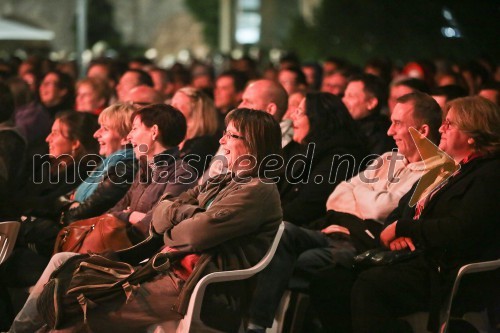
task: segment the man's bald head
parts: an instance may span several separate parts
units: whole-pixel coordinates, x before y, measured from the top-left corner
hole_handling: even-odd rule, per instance
[[[242,101],[239,106],[240,107],[261,110],[271,114],[277,121],[281,121],[282,118],[288,107],[288,96],[284,88],[277,82],[270,80],[262,79],[264,80],[258,80],[248,85],[243,94]]]
[[[143,105],[150,104],[160,104],[164,102],[162,97],[160,93],[152,87],[144,85],[140,85],[131,89],[127,95],[125,102],[131,102],[135,104]]]

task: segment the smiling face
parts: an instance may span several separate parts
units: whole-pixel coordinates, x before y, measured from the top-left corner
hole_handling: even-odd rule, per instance
[[[138,159],[142,156],[146,156],[150,160],[154,157],[155,153],[155,145],[156,133],[155,126],[148,128],[141,120],[139,116],[136,116],[132,124],[132,129],[127,137],[128,141],[132,144],[136,158]]]
[[[458,128],[456,121],[456,115],[455,111],[452,107],[447,114],[445,120],[438,131],[441,133],[441,139],[439,144],[439,148],[445,152],[457,162],[459,162],[474,152],[472,144],[473,142],[470,136]]]
[[[375,98],[368,95],[364,90],[364,83],[361,81],[353,81],[348,84],[346,89],[345,94],[342,100],[346,106],[353,119],[357,120],[362,119],[370,115],[371,111],[377,104]]]
[[[291,116],[293,123],[294,132],[293,136],[293,140],[298,143],[303,143],[305,138],[309,133],[310,128],[310,124],[309,119],[306,113],[306,98],[303,98],[295,112],[293,112]]]
[[[245,144],[245,140],[240,132],[234,127],[233,122],[230,122],[227,126],[225,133],[219,141],[223,149],[224,156],[226,157],[228,164],[228,169],[232,171],[235,166],[235,163],[239,157],[249,153],[249,152]]]
[[[59,88],[59,80],[58,76],[54,73],[48,73],[44,78],[39,88],[40,99],[43,104],[47,107],[52,107],[58,105],[63,99],[68,90]]]
[[[64,154],[71,155],[72,151],[77,148],[77,141],[69,139],[69,135],[67,126],[58,119],[56,119],[53,124],[51,131],[51,133],[47,136],[46,141],[49,147],[49,154],[56,158],[57,158]]]
[[[108,122],[102,122],[99,129],[94,133],[94,138],[96,138],[100,146],[99,150],[99,154],[105,157],[109,156],[113,153],[121,149],[123,145],[125,145],[127,141],[126,138],[121,137],[118,131]]]
[[[387,134],[393,137],[400,153],[406,157],[409,162],[415,162],[420,160],[421,158],[409,131],[409,127],[413,127],[418,130],[420,127],[413,116],[414,108],[413,103],[409,102],[407,103],[397,103],[391,115],[391,125],[388,130]]]

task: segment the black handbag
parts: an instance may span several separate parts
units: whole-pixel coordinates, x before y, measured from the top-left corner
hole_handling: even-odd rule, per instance
[[[21,224],[19,234],[16,243],[16,247],[25,247],[40,255],[50,258],[52,255],[56,238],[62,227],[62,225],[50,219],[26,216],[23,216],[20,220]]]
[[[354,267],[363,269],[366,268],[379,266],[390,265],[410,259],[415,257],[419,255],[422,251],[418,249],[412,251],[408,249],[391,251],[386,248],[375,248],[362,253],[354,257]]]

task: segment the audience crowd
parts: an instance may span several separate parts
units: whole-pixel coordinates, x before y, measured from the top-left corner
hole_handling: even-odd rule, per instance
[[[255,264],[266,251],[281,220],[286,226],[273,260],[249,285],[227,285],[212,291],[213,307],[203,312],[207,322],[225,331],[237,331],[240,316],[245,318],[247,333],[263,333],[272,325],[280,302],[287,291],[310,297],[302,332],[413,332],[408,322],[400,318],[418,312],[429,312],[428,330],[440,333],[440,312],[459,268],[468,263],[500,259],[500,235],[498,205],[500,201],[500,66],[483,57],[461,64],[441,59],[409,62],[399,68],[386,59],[371,59],[360,67],[333,55],[320,62],[301,62],[294,56],[283,57],[279,64],[260,70],[250,57],[232,60],[220,74],[204,62],[161,68],[148,59],[93,59],[84,78],[77,78],[75,67],[34,56],[0,63],[0,221],[20,220],[21,227],[14,251],[0,266],[0,330],[15,332],[49,331],[35,305],[52,272],[76,255],[68,253],[52,254],[58,231],[80,220],[109,215],[124,222],[130,245],[142,244],[152,238],[164,240],[141,260],[159,252],[182,252],[182,260],[170,268],[166,277],[144,282],[133,301],[109,311],[89,313],[88,331],[145,332],[151,325],[181,318],[186,305],[176,299],[188,296],[198,279],[209,272],[245,268]],[[497,271],[466,282],[451,313],[455,319],[470,310],[486,307],[490,326],[500,328],[500,298]],[[359,264],[360,257],[381,250],[406,255],[405,259],[389,265]],[[472,330],[463,321],[456,319],[449,326]],[[79,325],[67,329],[77,333]]]

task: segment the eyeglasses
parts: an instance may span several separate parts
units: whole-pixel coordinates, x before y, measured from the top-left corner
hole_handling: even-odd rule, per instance
[[[245,140],[245,137],[234,134],[228,131],[224,130],[223,132],[223,136],[224,136],[228,139],[232,138],[237,139]]]
[[[455,123],[452,122],[447,119],[446,119],[442,122],[442,126],[446,129],[448,129],[452,127],[453,126],[455,126]]]

